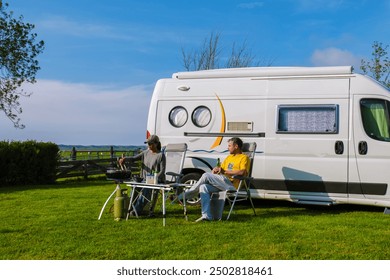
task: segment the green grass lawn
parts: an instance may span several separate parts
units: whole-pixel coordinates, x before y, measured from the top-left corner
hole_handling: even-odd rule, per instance
[[[0,259],[5,260],[138,260],[186,260],[190,259],[205,260],[213,259],[286,260],[348,260],[352,259],[375,260],[390,259],[390,215],[383,215],[383,208],[356,206],[342,206],[327,208],[315,207],[307,208],[284,202],[255,200],[257,216],[253,216],[252,209],[245,204],[239,204],[229,221],[193,223],[200,215],[200,207],[189,207],[189,221],[184,220],[180,205],[167,205],[167,226],[163,227],[160,213],[154,218],[132,218],[128,221],[116,222],[107,210],[99,221],[100,208],[116,186],[112,182],[101,180],[95,181],[67,181],[48,186],[9,187],[0,187]]]

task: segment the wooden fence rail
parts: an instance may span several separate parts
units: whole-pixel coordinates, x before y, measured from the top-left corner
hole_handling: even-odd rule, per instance
[[[107,170],[117,167],[117,157],[123,154],[130,156],[134,155],[138,151],[115,151],[113,154],[113,151],[97,151],[88,150],[84,151],[77,151],[77,154],[73,153],[70,151],[61,154],[61,159],[58,164],[56,179],[62,178],[79,177],[89,178],[87,176],[95,175],[99,175],[106,174]],[[139,172],[140,168],[138,162],[134,162],[131,166],[127,167],[134,173]]]

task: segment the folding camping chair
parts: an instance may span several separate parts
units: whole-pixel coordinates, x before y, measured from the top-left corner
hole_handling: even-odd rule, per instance
[[[166,183],[179,183],[182,176],[183,176],[182,171],[186,154],[187,148],[187,144],[185,143],[182,143],[178,144],[168,144],[164,150],[165,155],[166,159]]]
[[[182,190],[183,192],[183,185],[179,183],[183,176],[182,171],[186,155],[187,147],[187,143],[181,143],[177,144],[168,144],[164,151],[166,159],[166,183],[172,185],[172,191],[167,193],[165,199],[171,196],[175,197],[173,201],[177,199],[177,197]],[[186,208],[185,203],[183,202],[184,210],[186,216]]]
[[[234,176],[234,178],[240,180],[239,186],[238,186],[237,190],[231,191],[226,191],[226,199],[230,205],[230,209],[226,220],[229,219],[235,205],[237,201],[249,200],[255,216],[256,216],[256,212],[254,206],[251,196],[250,188],[250,183],[253,179],[252,175],[253,163],[257,145],[256,145],[255,141],[251,143],[243,143],[242,152],[248,156],[250,160],[250,164],[248,176]]]
[[[181,172],[183,167],[187,149],[187,144],[183,143],[177,144],[168,144],[163,150],[166,160],[165,174],[166,176],[165,182],[163,183],[170,187],[172,191],[165,192],[165,196],[162,198],[165,202],[173,190],[176,194],[183,186],[180,182],[180,180],[183,175]],[[150,204],[149,213],[154,211],[155,200],[154,203],[152,200],[157,198],[158,189],[154,189],[150,200],[146,199]],[[142,195],[142,193],[138,192],[134,199],[134,201],[138,199],[138,197]],[[186,216],[186,208],[184,203],[184,212]],[[128,213],[130,212],[131,205],[129,205]],[[135,213],[137,217],[138,217],[138,213]],[[127,218],[128,220],[128,214]]]

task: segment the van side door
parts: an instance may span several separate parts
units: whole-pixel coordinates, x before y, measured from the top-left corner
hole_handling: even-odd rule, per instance
[[[352,161],[356,160],[356,165],[357,173],[351,172],[349,187],[349,194],[350,198],[359,198],[366,199],[383,200],[388,193],[388,189],[390,182],[390,100],[383,97],[370,95],[369,97],[361,95],[354,95],[353,102],[353,108],[354,112],[353,119],[353,148],[356,158],[351,158]],[[354,166],[355,162],[351,162],[350,166]]]

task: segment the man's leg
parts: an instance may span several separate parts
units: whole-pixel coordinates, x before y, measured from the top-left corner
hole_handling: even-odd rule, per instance
[[[220,192],[221,190],[209,184],[202,184],[199,189],[201,201],[202,217],[200,218],[208,220],[212,220],[212,215],[210,209],[211,195],[216,192]]]
[[[208,173],[204,173],[202,177],[204,181],[203,184],[207,184],[211,185],[215,187],[220,191],[233,190],[235,189],[233,185],[229,179],[226,176],[217,174]]]
[[[234,190],[234,187],[227,177],[223,175],[214,174],[207,172],[208,173],[203,173],[201,177],[197,183],[193,185],[190,189],[186,191],[185,195],[187,200],[188,199],[192,198],[197,195],[199,194],[200,188],[201,185],[206,184],[212,185],[218,187],[220,191],[229,190]],[[178,197],[179,201],[183,199],[183,195],[181,193]]]
[[[199,190],[200,186],[201,185],[206,183],[206,177],[205,177],[207,173],[203,173],[200,179],[189,189],[185,191],[185,193],[186,199],[190,199],[198,195],[199,194]],[[183,193],[182,193],[178,196],[178,200],[183,200]]]

